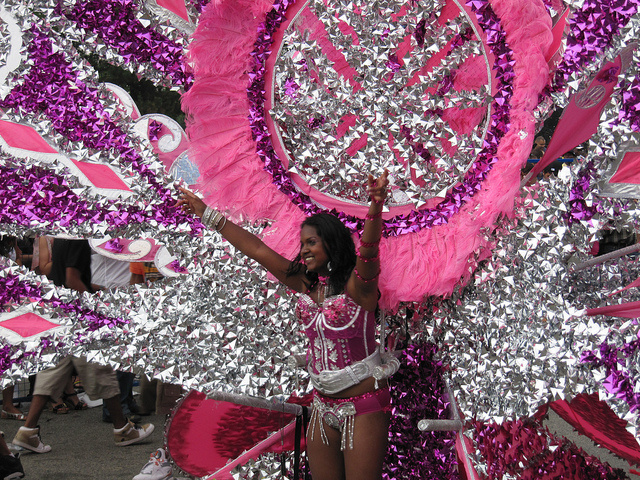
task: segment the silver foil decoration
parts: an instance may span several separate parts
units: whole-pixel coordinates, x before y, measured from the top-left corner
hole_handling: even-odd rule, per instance
[[[412,3],[400,2],[374,3],[355,1],[333,5],[311,0],[297,15],[287,30],[276,60],[271,114],[286,155],[290,171],[300,176],[303,182],[329,196],[356,203],[367,203],[361,188],[368,172],[388,169],[394,186],[392,204],[421,206],[430,198],[440,196],[463,177],[482,145],[490,117],[491,74],[487,54],[481,41],[474,35],[454,48],[429,70],[423,70],[431,58],[457,36],[473,28],[465,10],[442,26],[438,25],[435,13],[443,4],[439,1]],[[483,58],[485,85],[469,90],[452,88],[444,83],[448,78],[451,83],[463,63],[475,57]],[[463,134],[451,127],[441,112],[453,108],[462,110],[480,108],[484,113],[468,134]],[[415,37],[420,25],[427,40],[422,46]],[[395,20],[391,18],[402,6],[407,12]],[[397,57],[404,45],[410,45],[402,58]]]

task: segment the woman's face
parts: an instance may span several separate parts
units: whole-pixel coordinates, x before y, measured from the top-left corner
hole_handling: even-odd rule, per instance
[[[329,258],[324,248],[322,240],[314,226],[304,225],[301,230],[301,247],[300,252],[302,262],[306,265],[307,270],[318,273],[320,275],[328,275],[327,265]]]

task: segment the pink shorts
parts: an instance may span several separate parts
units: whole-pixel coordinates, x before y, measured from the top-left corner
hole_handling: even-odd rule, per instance
[[[361,395],[345,398],[337,398],[325,396],[314,389],[314,396],[318,398],[322,403],[331,408],[334,408],[342,404],[349,402],[353,403],[356,411],[355,416],[382,411],[387,413],[391,408],[391,400],[389,387],[385,387],[371,392],[367,392]]]
[[[356,416],[378,412],[386,412],[390,410],[390,395],[389,388],[385,387],[365,394],[347,398],[338,398],[328,397],[314,390],[313,410],[310,420],[310,429],[308,437],[314,439],[315,430],[318,425],[322,441],[326,445],[330,444],[326,432],[325,425],[339,431],[341,435],[340,447],[342,451],[346,449],[353,449],[355,420]]]

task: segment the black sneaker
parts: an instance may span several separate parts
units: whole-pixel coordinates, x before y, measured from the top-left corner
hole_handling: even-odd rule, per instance
[[[24,478],[25,474],[21,463],[19,457],[19,453],[14,456],[10,455],[4,455],[0,456],[0,480],[10,480]]]

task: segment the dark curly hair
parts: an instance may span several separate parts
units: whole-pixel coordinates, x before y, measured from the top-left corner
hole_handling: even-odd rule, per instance
[[[0,235],[0,256],[9,257],[11,251],[15,248],[16,236]]]
[[[356,256],[355,245],[350,232],[335,215],[321,213],[309,217],[301,224],[301,228],[305,226],[310,226],[315,228],[331,263],[332,268],[328,279],[329,295],[333,295],[342,293],[356,263]],[[301,262],[301,253],[299,252],[295,259],[291,262],[286,273],[287,276],[296,275],[306,268]],[[307,288],[311,291],[318,282],[318,273],[305,271]]]

